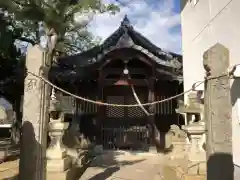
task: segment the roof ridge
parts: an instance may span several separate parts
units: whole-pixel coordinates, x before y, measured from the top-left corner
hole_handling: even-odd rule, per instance
[[[133,28],[133,26],[130,21],[127,15],[125,15],[121,23],[121,27],[128,28],[126,29],[130,28]]]

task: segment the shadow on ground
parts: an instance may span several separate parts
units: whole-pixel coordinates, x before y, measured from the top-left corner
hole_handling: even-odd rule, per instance
[[[126,154],[126,152],[122,151],[107,151],[100,155],[96,156],[91,163],[88,168],[88,169],[92,169],[93,172],[91,173],[87,172],[88,175],[84,174],[83,175],[80,179],[89,180],[104,180],[112,176],[112,175],[120,170],[120,168],[122,168],[126,166],[129,166],[145,161],[145,159],[140,157],[140,156],[133,158],[129,158],[132,156],[125,156]],[[135,155],[137,154],[136,152],[134,153],[129,152],[129,154]]]
[[[209,157],[207,164],[207,179],[216,180],[233,180],[234,178],[234,169],[233,158],[231,154],[223,153],[215,153]]]

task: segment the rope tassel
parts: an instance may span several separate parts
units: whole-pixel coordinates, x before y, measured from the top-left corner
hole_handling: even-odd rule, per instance
[[[141,103],[136,93],[133,85],[131,85],[131,88],[135,99],[139,105],[139,106],[147,116],[151,116],[151,115],[144,107]]]

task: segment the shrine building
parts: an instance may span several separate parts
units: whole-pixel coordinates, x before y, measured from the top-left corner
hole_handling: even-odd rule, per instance
[[[180,93],[183,91],[183,87],[182,56],[162,49],[153,44],[146,38],[134,29],[127,17],[125,16],[118,29],[100,45],[96,46],[89,50],[75,55],[59,57],[49,72],[49,79],[58,86],[76,95],[100,102],[104,102],[112,104],[138,104],[130,87],[133,86],[141,103],[147,103],[162,100]],[[121,149],[127,148],[132,149],[144,149],[148,150],[150,146],[164,147],[164,135],[169,129],[170,125],[175,124],[180,125],[179,116],[175,111],[177,107],[177,99],[173,99],[162,103],[144,106],[151,115],[147,115],[140,107],[125,107],[103,106],[68,97],[67,100],[71,99],[71,103],[63,103],[71,115],[79,117],[80,130],[91,142],[102,145],[106,149],[112,149],[116,148]]]

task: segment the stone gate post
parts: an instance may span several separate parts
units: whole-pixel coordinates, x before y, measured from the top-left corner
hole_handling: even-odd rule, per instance
[[[214,78],[206,81],[205,86],[204,109],[204,119],[206,123],[207,134],[206,135],[207,139],[206,141],[207,163],[207,180],[233,180],[233,176],[234,172],[233,168],[232,147],[232,109],[230,93],[230,80],[228,76],[223,76],[218,78]],[[229,66],[229,52],[227,48],[220,44],[216,44],[204,53],[203,59],[203,64],[206,71],[206,77],[208,78],[216,76],[220,76],[227,73]]]
[[[46,129],[48,122],[48,113],[47,108],[49,104],[50,94],[50,90],[49,85],[46,84],[38,78],[30,74],[27,74],[24,84],[24,93],[23,112],[21,141],[20,156],[20,163],[19,174],[20,180],[44,180],[46,176],[45,171],[46,164],[45,159],[46,153],[46,147],[47,133]],[[42,68],[45,64],[46,55],[42,49],[37,45],[29,48],[27,52],[26,63],[26,69],[31,72],[41,76],[42,74]]]

